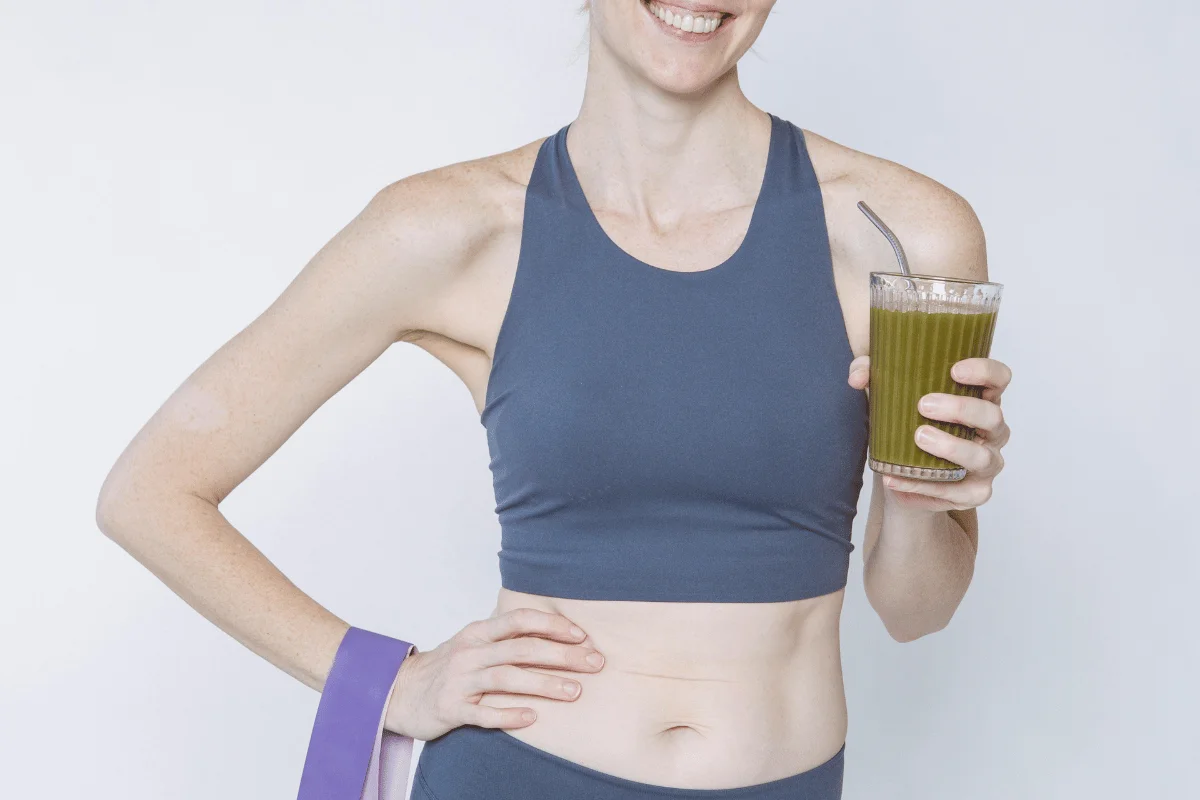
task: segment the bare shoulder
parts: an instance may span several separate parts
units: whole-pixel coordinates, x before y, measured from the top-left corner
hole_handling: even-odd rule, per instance
[[[288,439],[317,409],[397,341],[423,338],[423,331],[440,332],[448,324],[481,315],[454,295],[481,283],[470,279],[498,240],[506,238],[521,215],[521,149],[487,159],[464,162],[416,174],[385,186],[309,260],[271,305],[197,367],[146,424],[122,454],[101,491],[98,513],[110,524],[152,484],[159,492],[181,491],[219,503]],[[452,345],[450,333],[437,340],[439,345]],[[486,297],[486,290],[474,289],[475,297]]]
[[[464,294],[474,293],[473,280],[490,253],[519,241],[525,190],[540,139],[512,150],[446,165],[399,179],[385,186],[372,199],[355,223],[388,252],[385,261],[403,268],[397,273],[403,292],[415,302],[401,307],[405,316],[398,327],[401,339],[411,340],[430,333],[452,337]]]
[[[901,242],[914,272],[982,280],[987,280],[986,251],[983,227],[969,203],[955,191],[931,178],[893,161],[858,151],[806,130],[805,140],[821,187],[834,259],[842,268],[861,276],[873,270],[893,271],[899,269],[889,244],[856,206],[862,200],[891,228]]]

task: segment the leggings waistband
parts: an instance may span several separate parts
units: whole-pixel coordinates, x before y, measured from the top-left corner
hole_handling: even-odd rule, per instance
[[[837,800],[841,797],[845,746],[826,762],[804,772],[763,783],[723,789],[697,789],[663,786],[631,780],[582,765],[524,742],[501,729],[464,725],[422,745],[410,800],[534,800],[568,798],[572,800],[653,800],[663,798],[687,798],[698,800]]]

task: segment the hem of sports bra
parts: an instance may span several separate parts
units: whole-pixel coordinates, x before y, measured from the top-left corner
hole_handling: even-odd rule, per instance
[[[568,574],[562,572],[547,574],[545,570],[510,562],[501,564],[501,587],[512,591],[562,599],[597,600],[644,602],[745,603],[773,603],[812,599],[829,595],[844,589],[848,583],[848,556],[845,570],[839,570],[835,578],[824,582],[786,584],[781,581],[769,582],[760,578],[742,580],[732,589],[714,590],[724,576],[715,575],[709,583],[698,582],[686,588],[659,583],[623,588],[611,574]]]

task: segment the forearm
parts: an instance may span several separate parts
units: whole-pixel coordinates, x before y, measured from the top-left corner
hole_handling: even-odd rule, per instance
[[[890,499],[889,492],[884,491],[880,528],[870,551],[865,555],[864,582],[867,597],[889,632],[897,641],[910,641],[943,628],[947,625],[965,594],[973,574],[976,551],[975,539],[953,513],[904,508]]]
[[[252,651],[315,690],[322,690],[341,639],[349,626],[296,587],[263,554],[230,524],[213,503],[191,494],[181,492],[151,499],[105,501],[96,512],[101,531],[133,556],[200,614]]]

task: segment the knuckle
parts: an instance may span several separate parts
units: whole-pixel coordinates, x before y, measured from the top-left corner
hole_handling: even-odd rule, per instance
[[[537,654],[537,649],[533,639],[527,638],[523,638],[514,641],[510,648],[510,655],[513,660],[523,662],[529,662],[535,659]]]
[[[511,709],[503,709],[490,706],[477,705],[474,712],[475,720],[474,724],[484,727],[502,727],[515,721],[518,711]]]
[[[488,620],[475,620],[466,625],[452,637],[451,641],[457,644],[462,645],[469,641],[473,640],[486,638]]]
[[[549,615],[541,610],[530,608],[523,608],[520,620],[525,629],[531,631],[540,631],[546,629]]]
[[[511,611],[506,613],[494,616],[485,621],[487,627],[481,630],[487,634],[484,638],[491,640],[501,639],[509,635],[514,625]]]
[[[523,682],[523,678],[529,673],[525,670],[513,665],[498,665],[494,674],[495,678],[496,689],[501,691],[506,690],[519,690]]]
[[[573,662],[581,660],[578,654],[582,649],[571,645],[563,644],[552,644],[545,650],[545,660],[547,664],[560,667],[569,667]]]
[[[499,689],[502,682],[498,667],[490,667],[483,670],[478,674],[477,681],[478,688],[482,691],[487,692],[495,691]]]
[[[539,627],[540,615],[535,609],[524,607],[513,609],[509,614],[509,620],[513,631],[524,631],[535,630]]]
[[[485,725],[489,727],[502,727],[512,722],[511,718],[516,714],[509,709],[502,709],[491,707],[480,707],[481,715]]]

